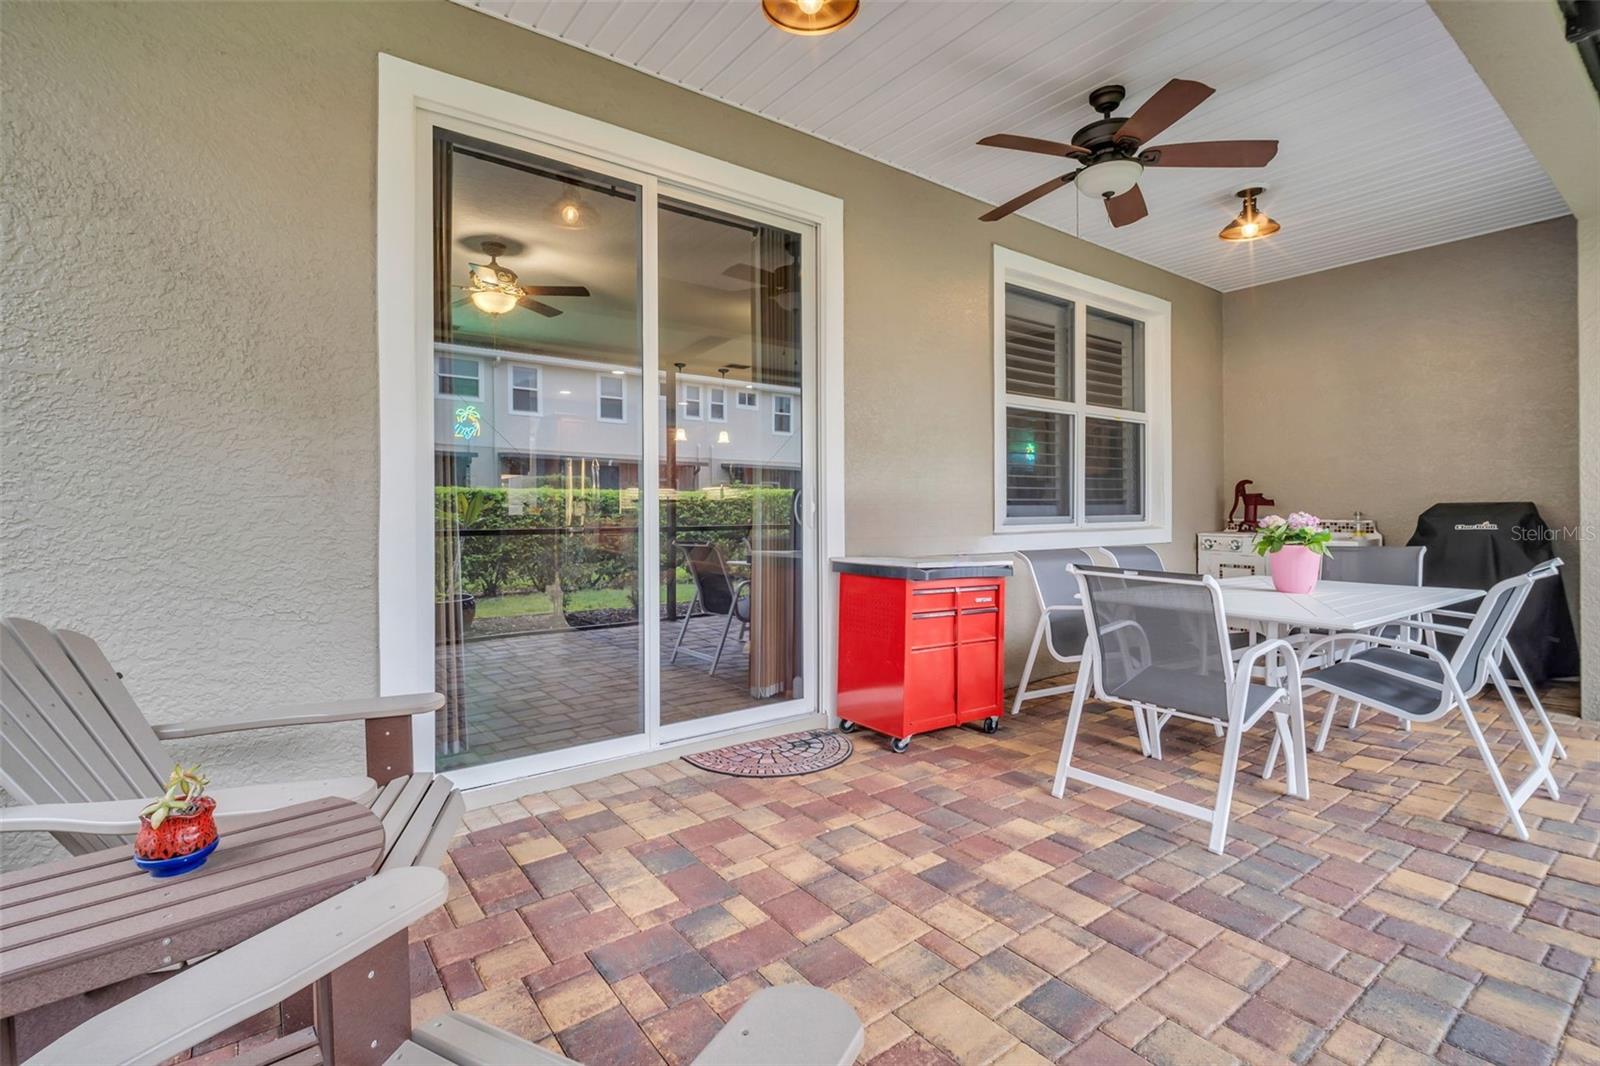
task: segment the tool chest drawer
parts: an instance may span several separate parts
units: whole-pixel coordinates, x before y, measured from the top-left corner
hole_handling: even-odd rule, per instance
[[[839,576],[838,712],[845,732],[861,726],[889,736],[894,751],[905,752],[913,735],[981,720],[987,732],[997,730],[1003,699],[1005,578],[1010,572],[1010,563],[971,562],[939,574],[932,566],[911,561],[873,560],[854,568],[839,565],[851,560],[834,560]]]

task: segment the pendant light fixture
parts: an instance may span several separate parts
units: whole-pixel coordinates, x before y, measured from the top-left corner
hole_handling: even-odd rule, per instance
[[[834,32],[849,23],[859,12],[859,0],[762,0],[761,6],[764,15],[771,23],[789,33],[806,36],[819,36]]]
[[[551,208],[551,217],[556,224],[568,229],[584,229],[598,220],[598,211],[582,199],[576,185],[568,183],[565,193]]]
[[[1243,206],[1238,216],[1218,233],[1219,238],[1226,241],[1248,242],[1277,233],[1281,228],[1280,224],[1259,210],[1256,201],[1257,196],[1264,191],[1259,187],[1251,187],[1239,191],[1236,195],[1243,200]]]

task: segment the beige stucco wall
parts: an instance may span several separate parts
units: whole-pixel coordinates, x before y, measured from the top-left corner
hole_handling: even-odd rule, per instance
[[[1406,543],[1421,512],[1436,501],[1533,500],[1551,527],[1578,528],[1577,227],[1569,217],[1228,294],[1225,298],[1224,451],[1228,485],[1246,476],[1277,503],[1276,510],[1305,509],[1333,517],[1360,510],[1374,519],[1390,543]],[[1558,541],[1570,593],[1578,582],[1578,537]]]
[[[992,241],[1171,300],[1174,306],[1176,563],[1192,562],[1193,532],[1215,524],[1221,471],[1221,297],[1213,291],[1020,219],[986,227],[976,201],[475,12],[441,2],[397,3],[7,4],[0,67],[4,165],[4,387],[0,397],[0,588],[4,609],[97,634],[155,719],[231,716],[255,702],[369,694],[376,690],[377,382],[373,289],[376,54],[382,51],[574,110],[843,197],[846,215],[847,547],[856,552],[957,548],[990,531],[992,490],[989,283]],[[298,730],[185,748],[227,781],[358,768],[358,735]],[[1033,620],[1023,605],[1012,619],[1014,645],[1025,641]]]

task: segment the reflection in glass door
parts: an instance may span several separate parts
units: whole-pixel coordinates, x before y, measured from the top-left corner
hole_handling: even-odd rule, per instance
[[[803,630],[806,559],[802,490],[807,469],[801,402],[803,389],[802,234],[780,225],[663,194],[658,213],[660,334],[660,479],[661,655],[660,722],[669,736],[677,725],[803,697]]]
[[[806,710],[816,648],[805,630],[814,612],[816,577],[807,514],[813,445],[808,397],[814,319],[808,291],[814,229],[683,191],[659,194],[655,178],[550,149],[502,144],[434,126],[433,339],[428,352],[433,462],[435,680],[447,703],[436,717],[435,766],[475,785],[645,750],[650,746]]]
[[[436,679],[447,705],[437,717],[437,767],[448,771],[644,734],[639,605],[643,370],[640,267],[642,187],[598,172],[439,129],[434,132],[435,225],[433,387]]]

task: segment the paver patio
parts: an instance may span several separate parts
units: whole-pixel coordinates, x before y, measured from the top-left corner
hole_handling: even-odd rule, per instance
[[[468,641],[462,648],[468,743],[467,750],[439,757],[441,771],[642,733],[642,712],[638,703],[639,627],[630,625],[515,634]],[[709,661],[723,632],[723,617],[698,615],[689,627],[678,662],[669,661],[682,621],[663,624],[661,634],[661,722],[669,725],[773,702],[752,696],[748,682],[750,666],[748,646],[738,639],[737,627],[730,633],[715,674],[709,673]]]
[[[1047,793],[1065,705],[1044,700],[989,737],[964,728],[916,738],[909,755],[893,756],[875,736],[857,734],[855,755],[839,768],[806,777],[756,781],[715,776],[677,762],[475,812],[450,856],[451,901],[412,931],[414,1018],[460,1008],[589,1063],[686,1063],[747,996],[766,984],[805,980],[845,996],[869,1026],[862,1061],[888,1066],[912,1063],[1499,1062],[1600,1062],[1600,725],[1557,716],[1571,757],[1557,765],[1562,801],[1532,800],[1529,843],[1498,832],[1503,814],[1464,732],[1429,724],[1407,734],[1378,719],[1334,732],[1325,753],[1311,756],[1312,800],[1299,803],[1242,771],[1227,855],[1206,852],[1202,827],[1102,792]],[[1170,729],[1163,763],[1139,759],[1127,712],[1096,714],[1079,745],[1085,759],[1197,800],[1196,774],[1214,773],[1221,743],[1202,727]],[[1488,734],[1502,752],[1513,739],[1499,717]],[[1547,702],[1568,709],[1575,693],[1559,686]],[[1266,744],[1247,740],[1246,760],[1258,767]]]

